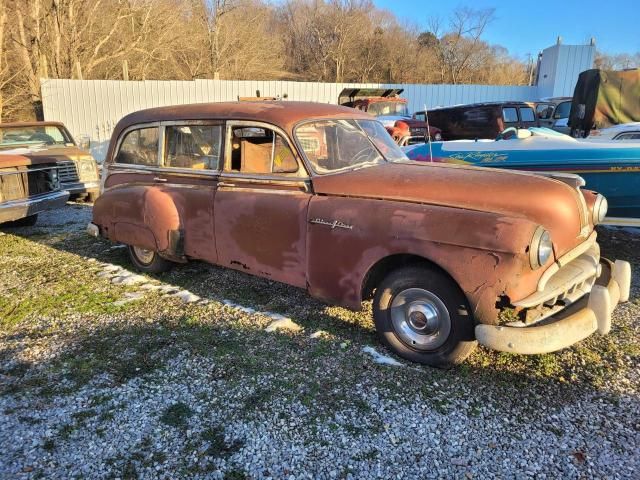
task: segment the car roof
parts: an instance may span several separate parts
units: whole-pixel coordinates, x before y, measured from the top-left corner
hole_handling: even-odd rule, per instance
[[[114,135],[132,125],[151,122],[188,120],[244,120],[270,123],[290,132],[293,126],[302,120],[320,118],[357,118],[370,119],[374,117],[353,108],[321,103],[289,101],[239,101],[231,102],[188,104],[162,107],[137,111],[122,118],[116,127]]]
[[[442,110],[458,108],[473,108],[485,106],[523,106],[532,107],[535,102],[515,101],[494,101],[490,102],[481,102],[475,103],[433,107],[428,111],[438,110]],[[425,111],[415,112],[418,113],[422,113]]]

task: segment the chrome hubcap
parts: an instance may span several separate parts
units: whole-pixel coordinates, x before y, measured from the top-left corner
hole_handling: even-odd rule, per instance
[[[145,249],[140,247],[135,247],[134,245],[133,249],[136,256],[141,263],[146,264],[150,264],[153,260],[155,252],[152,250]]]
[[[391,302],[390,313],[393,326],[396,333],[403,342],[415,349],[422,350],[432,350],[437,348],[445,342],[451,331],[451,322],[448,310],[444,304],[436,295],[429,291],[417,288],[411,288],[398,293]]]

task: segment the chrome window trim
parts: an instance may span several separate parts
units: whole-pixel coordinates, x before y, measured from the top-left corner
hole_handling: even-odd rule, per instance
[[[303,180],[310,178],[308,169],[299,150],[292,144],[291,140],[284,130],[277,126],[267,122],[244,120],[227,120],[225,123],[225,139],[223,157],[223,163],[221,171],[225,175],[236,175],[245,177],[258,176],[261,178],[271,177],[281,179],[291,179],[291,178]],[[298,166],[298,171],[295,173],[286,173],[265,175],[259,174],[249,174],[230,170],[231,154],[231,133],[232,128],[237,126],[246,127],[266,128],[278,133],[282,137],[293,154]]]
[[[130,164],[125,164],[114,162],[119,152],[124,139],[131,131],[155,127],[159,129],[162,122],[149,122],[147,123],[143,123],[131,125],[123,130],[120,134],[116,143],[116,147],[113,152],[111,158],[107,159],[108,163],[104,166],[108,168],[112,166],[126,166],[143,167],[154,168],[154,166]],[[160,132],[158,132],[158,155],[160,152]],[[157,155],[156,162],[156,166],[159,166],[160,157]]]
[[[226,139],[225,132],[225,123],[223,120],[213,119],[211,120],[183,120],[164,121],[160,122],[160,126],[162,137],[162,149],[159,153],[160,157],[160,169],[169,173],[180,173],[193,172],[196,170],[182,167],[171,167],[165,165],[166,131],[166,126],[220,126],[220,146],[217,169],[207,169],[199,170],[203,175],[219,174],[222,170],[220,163],[225,163],[225,143]]]
[[[215,177],[219,176],[221,172],[218,170],[200,170],[179,168],[154,167],[125,164],[113,164],[109,171],[109,175],[120,173],[162,174],[166,175],[183,176],[206,177]]]

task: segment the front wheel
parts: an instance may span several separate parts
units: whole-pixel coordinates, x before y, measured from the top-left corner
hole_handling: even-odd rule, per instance
[[[128,250],[131,261],[138,270],[148,273],[161,273],[169,270],[173,267],[173,263],[160,256],[157,252],[139,247],[133,246],[128,246]]]
[[[379,337],[384,344],[400,356],[408,360],[441,368],[447,368],[460,363],[473,351],[477,343],[474,336],[474,325],[466,299],[456,284],[444,273],[436,269],[416,266],[398,269],[389,274],[377,288],[373,303],[374,320]]]

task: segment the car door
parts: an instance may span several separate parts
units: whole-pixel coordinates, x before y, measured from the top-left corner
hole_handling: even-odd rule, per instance
[[[154,178],[154,182],[162,193],[170,198],[180,221],[180,244],[178,247],[187,257],[201,259],[214,263],[218,261],[214,232],[214,201],[220,171],[224,138],[223,132],[224,126],[222,121],[174,121],[162,122],[160,131],[161,159],[160,168]]]
[[[283,131],[271,125],[258,122],[234,121],[226,124],[225,160],[214,202],[215,233],[219,264],[253,274],[301,287],[306,287],[306,219],[311,190],[309,177]]]

